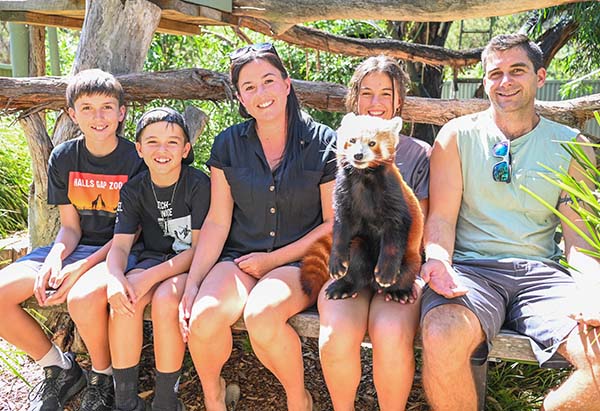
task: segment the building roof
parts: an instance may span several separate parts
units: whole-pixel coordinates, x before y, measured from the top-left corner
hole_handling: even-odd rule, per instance
[[[201,34],[200,26],[211,25],[234,25],[238,24],[238,18],[226,11],[231,9],[231,0],[148,0],[160,7],[162,11],[158,32],[173,34]],[[9,0],[0,2],[0,20],[36,25],[77,29],[82,27],[85,11],[85,0]],[[209,2],[212,7],[206,7]]]

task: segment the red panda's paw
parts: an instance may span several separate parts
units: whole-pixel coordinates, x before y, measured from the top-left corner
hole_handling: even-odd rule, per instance
[[[374,272],[374,276],[375,280],[380,287],[385,288],[389,287],[395,284],[399,276],[399,272],[394,270],[386,269],[377,272],[377,266]]]
[[[412,289],[383,289],[383,293],[386,301],[392,301],[405,303],[408,302],[412,294]]]
[[[338,280],[344,277],[348,270],[348,261],[344,261],[335,254],[332,254],[330,258],[329,265],[329,269],[330,275],[332,279]]]
[[[326,297],[329,299],[337,300],[338,299],[344,299],[356,296],[360,290],[356,286],[356,285],[349,282],[346,279],[342,278],[333,282],[325,289]]]

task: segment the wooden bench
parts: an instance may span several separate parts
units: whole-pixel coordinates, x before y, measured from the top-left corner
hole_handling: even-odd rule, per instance
[[[531,342],[529,338],[503,329],[500,334],[493,341],[493,347],[486,361],[482,365],[473,364],[472,368],[478,394],[479,410],[483,411],[485,407],[485,398],[487,387],[487,377],[488,361],[508,361],[533,364],[538,364],[531,348]],[[301,336],[309,338],[319,338],[319,318],[316,310],[309,310],[296,315],[289,320],[290,324],[297,332]],[[6,243],[1,255],[10,262],[25,253],[26,242],[20,240]],[[25,302],[25,306],[39,310],[42,314],[49,311],[57,311],[66,312],[66,304],[57,308],[40,308],[33,297]],[[246,331],[246,326],[241,318],[231,327],[235,330]],[[150,309],[145,311],[145,319],[150,321]],[[419,339],[415,342],[417,348],[421,349],[421,343]],[[369,345],[370,341],[367,335],[363,343]]]

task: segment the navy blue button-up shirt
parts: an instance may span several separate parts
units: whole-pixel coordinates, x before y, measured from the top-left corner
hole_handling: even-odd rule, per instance
[[[222,169],[230,187],[234,203],[232,222],[228,238],[221,256],[221,260],[230,260],[251,252],[268,252],[282,247],[299,239],[323,222],[320,191],[320,185],[335,179],[336,165],[334,148],[335,142],[335,132],[325,125],[306,119],[297,125],[300,129],[301,156],[283,170],[280,166],[272,172],[267,161],[255,129],[255,121],[252,119],[230,127],[219,134],[215,139],[207,166]]]

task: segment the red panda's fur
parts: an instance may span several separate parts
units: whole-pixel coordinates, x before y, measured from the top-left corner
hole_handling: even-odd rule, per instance
[[[356,116],[350,113],[343,120],[338,132],[337,152],[338,166],[334,194],[334,225],[333,234],[322,237],[311,246],[302,262],[301,283],[305,293],[314,298],[330,276],[336,279],[326,290],[328,298],[347,298],[368,285],[378,290],[382,290],[395,300],[407,299],[421,264],[421,246],[424,218],[417,198],[403,179],[394,161],[395,151],[401,125],[401,119],[385,120],[368,116]]]

